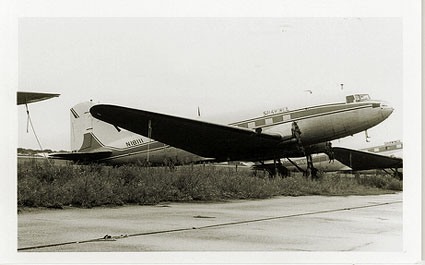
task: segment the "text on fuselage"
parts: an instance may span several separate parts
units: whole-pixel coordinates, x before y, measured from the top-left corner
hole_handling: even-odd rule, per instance
[[[265,111],[263,111],[263,115],[266,116],[268,115],[280,113],[287,112],[289,111],[289,108],[287,107],[281,107],[283,108],[269,110]]]
[[[137,139],[126,142],[126,146],[129,147],[139,145],[143,143],[143,139],[142,138],[138,138],[140,139]]]

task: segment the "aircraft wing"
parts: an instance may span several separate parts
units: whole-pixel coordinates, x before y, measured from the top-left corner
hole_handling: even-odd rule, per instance
[[[116,126],[187,151],[201,156],[223,161],[241,159],[254,160],[254,158],[267,153],[278,144],[281,143],[282,137],[278,135],[263,133],[257,133],[250,129],[212,123],[152,112],[112,105],[99,104],[91,107],[90,112],[93,117]]]
[[[54,97],[58,97],[60,94],[45,93],[31,92],[22,92],[18,91],[17,94],[17,103],[18,105],[32,103],[49,99]]]
[[[379,169],[392,168],[402,168],[403,164],[403,159],[395,157],[392,157],[375,153],[349,149],[348,148],[334,147],[333,150],[334,154],[334,158],[349,167],[356,171],[359,170]]]
[[[68,160],[76,162],[78,161],[81,162],[88,162],[105,158],[109,157],[112,153],[111,151],[102,151],[98,152],[88,152],[68,153],[59,153],[49,154],[49,157],[55,159]]]

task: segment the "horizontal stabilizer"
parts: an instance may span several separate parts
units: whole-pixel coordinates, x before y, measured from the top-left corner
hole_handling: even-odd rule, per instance
[[[90,162],[109,157],[113,153],[110,151],[101,151],[99,152],[84,152],[64,153],[58,153],[50,154],[49,157],[55,159],[69,160],[75,162]]]
[[[337,147],[333,148],[334,158],[349,167],[354,171],[361,170],[379,169],[392,168],[403,168],[403,159],[374,153],[356,150],[345,148]]]

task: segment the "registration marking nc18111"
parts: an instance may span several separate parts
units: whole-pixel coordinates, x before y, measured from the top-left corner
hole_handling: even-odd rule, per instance
[[[140,139],[137,139],[126,142],[126,146],[129,147],[139,145],[144,143],[143,139],[142,138],[138,138]]]

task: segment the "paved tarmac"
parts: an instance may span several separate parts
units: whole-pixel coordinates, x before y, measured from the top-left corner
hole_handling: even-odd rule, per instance
[[[153,206],[140,206],[102,207],[90,209],[71,208],[67,209],[39,209],[25,210],[18,215],[18,250],[22,252],[94,252],[117,251],[121,252],[160,251],[345,251],[403,251],[402,232],[402,193],[388,195],[333,197],[320,196],[280,197],[262,200],[243,200],[215,203],[196,202],[192,203],[169,203]]]

